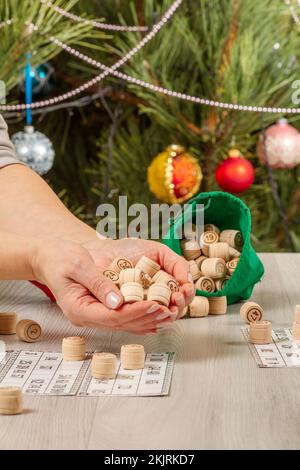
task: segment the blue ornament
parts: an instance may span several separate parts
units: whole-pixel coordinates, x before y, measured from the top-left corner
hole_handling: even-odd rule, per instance
[[[46,62],[47,63],[42,64],[35,68],[31,68],[32,90],[32,94],[35,96],[47,96],[53,90],[55,83],[55,69],[50,63]],[[25,91],[25,85],[26,84],[22,83],[22,91]]]
[[[40,175],[47,173],[52,167],[54,162],[55,152],[51,141],[43,134],[35,130],[33,126],[26,125],[24,130],[13,135],[11,140],[15,148],[16,153],[19,159]]]

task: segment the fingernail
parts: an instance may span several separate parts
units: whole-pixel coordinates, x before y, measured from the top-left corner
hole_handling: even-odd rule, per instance
[[[151,306],[146,312],[146,313],[150,314],[155,312],[161,308],[162,307],[158,304],[155,304]]]
[[[120,296],[113,291],[106,295],[106,304],[109,308],[114,309],[118,308],[121,303],[121,299]]]
[[[156,317],[156,320],[162,320],[167,318],[171,316],[172,315],[171,312],[165,312],[161,314]]]
[[[188,281],[191,283],[193,283],[193,278],[191,274],[192,273],[188,273]]]

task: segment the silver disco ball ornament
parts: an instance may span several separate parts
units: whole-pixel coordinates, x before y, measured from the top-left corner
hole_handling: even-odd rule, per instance
[[[23,162],[40,175],[44,175],[52,168],[55,156],[55,152],[51,141],[42,133],[35,130],[33,126],[26,126],[22,132],[19,132],[13,135],[11,139],[16,151],[19,160]]]

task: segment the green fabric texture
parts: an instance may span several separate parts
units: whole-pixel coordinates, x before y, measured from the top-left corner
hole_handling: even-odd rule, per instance
[[[219,227],[220,230],[231,229],[241,230],[244,240],[244,244],[238,265],[223,290],[213,293],[209,293],[197,290],[195,295],[209,297],[226,295],[228,305],[239,301],[248,299],[251,295],[255,284],[260,281],[264,273],[264,268],[262,263],[252,246],[250,241],[251,225],[251,216],[249,208],[238,198],[226,192],[208,192],[199,194],[190,200],[188,206],[191,210],[179,215],[171,226],[169,232],[162,241],[178,254],[182,254],[180,244],[180,240],[174,236],[176,232],[182,225],[185,217],[191,218],[195,223],[195,214],[198,209],[197,205],[201,204],[204,206],[199,210],[204,210],[204,224],[212,223]]]

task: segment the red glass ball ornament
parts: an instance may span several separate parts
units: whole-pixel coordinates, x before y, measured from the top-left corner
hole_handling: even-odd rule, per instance
[[[216,170],[215,177],[217,182],[221,189],[230,193],[240,193],[246,190],[253,184],[254,180],[254,169],[251,163],[247,159],[243,158],[238,150],[231,150],[229,153],[229,157],[219,164]]]

